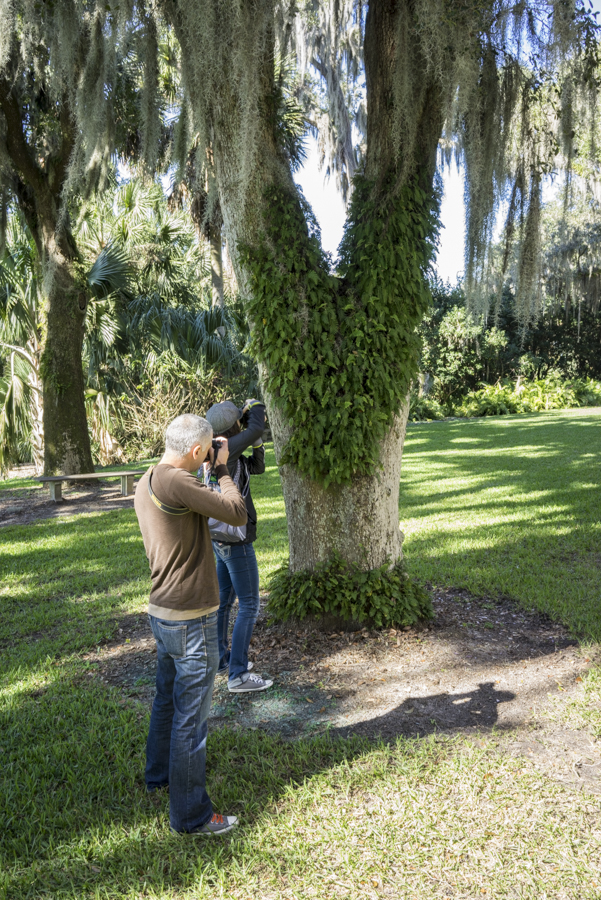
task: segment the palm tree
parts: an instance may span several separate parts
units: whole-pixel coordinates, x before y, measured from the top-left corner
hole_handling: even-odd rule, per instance
[[[42,379],[40,371],[41,355],[41,301],[40,278],[35,245],[28,230],[16,213],[9,217],[9,226],[5,251],[0,262],[0,348],[2,352],[2,375],[0,379],[0,471],[5,472],[11,463],[21,459],[31,459],[38,474],[42,473],[44,460]],[[86,277],[91,296],[86,323],[86,335],[92,356],[97,355],[99,347],[106,349],[114,344],[118,330],[116,296],[126,294],[130,266],[126,254],[117,245],[108,245],[98,254]]]
[[[2,352],[2,374],[0,378],[0,472],[6,471],[10,464],[22,458],[31,459],[39,475],[43,468],[43,421],[42,387],[40,375],[40,311],[39,278],[36,263],[36,250],[33,240],[14,214],[9,218],[6,248],[0,263],[0,348]]]
[[[132,179],[84,205],[74,232],[87,264],[86,282],[90,298],[86,314],[83,354],[86,410],[93,443],[102,463],[121,452],[114,437],[125,395],[133,404],[141,403],[140,383],[166,379],[189,387],[218,371],[228,379],[236,366],[250,368],[244,354],[249,335],[240,312],[234,307],[210,307],[210,272],[207,258],[197,240],[193,225],[183,211],[170,212],[160,186]],[[40,372],[40,279],[35,248],[26,226],[16,214],[10,215],[6,249],[0,265],[0,348],[3,354],[0,381],[0,472],[18,459],[32,459],[39,473],[43,467],[43,407]]]

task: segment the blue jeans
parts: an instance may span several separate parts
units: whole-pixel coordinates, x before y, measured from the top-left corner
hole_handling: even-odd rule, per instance
[[[168,621],[149,616],[157,647],[156,696],[153,703],[147,744],[145,779],[149,791],[169,784],[170,814],[170,826],[177,832],[189,832],[209,821],[213,813],[212,805],[206,790],[205,766],[206,762],[207,721],[210,710],[214,680],[218,663],[217,612],[204,617],[183,621]]]
[[[254,626],[258,616],[260,604],[259,593],[259,573],[253,544],[230,544],[213,542],[216,559],[220,598],[220,605],[218,615],[218,624],[220,668],[229,665],[229,681],[235,678],[247,671],[249,646]],[[228,651],[228,628],[231,608],[237,595],[239,607],[233,630],[231,652]]]

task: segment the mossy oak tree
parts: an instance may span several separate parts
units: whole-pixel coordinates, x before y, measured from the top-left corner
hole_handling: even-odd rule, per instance
[[[132,5],[68,0],[27,5],[0,0],[6,26],[0,42],[2,167],[21,180],[12,184],[13,197],[29,192],[34,228],[43,212],[29,181],[42,166],[41,198],[53,189],[54,218],[39,232],[51,284],[64,276],[65,290],[49,302],[47,384],[49,393],[65,386],[50,338],[51,309],[67,308],[60,321],[77,322],[86,300],[76,291],[62,182],[105,159],[116,92],[112,76],[117,24],[141,15],[146,43],[142,114],[148,162],[159,133],[157,37],[164,19],[173,28],[182,49],[182,117],[189,119],[202,159],[208,159],[237,280],[246,301],[282,474],[289,527],[292,571],[311,570],[334,552],[371,570],[401,557],[398,491],[408,388],[416,371],[419,347],[416,329],[428,302],[427,273],[437,238],[438,167],[455,149],[466,165],[468,211],[467,288],[471,297],[487,302],[490,239],[500,196],[509,194],[508,237],[520,236],[521,250],[516,267],[517,303],[527,313],[536,299],[542,181],[547,172],[572,166],[574,134],[594,107],[597,93],[597,32],[581,0],[463,0],[327,0],[298,3],[272,0],[156,0],[154,28],[147,10]],[[365,130],[363,151],[353,155],[348,146],[348,117],[338,116],[332,147],[338,174],[357,169],[338,269],[332,273],[310,213],[294,183],[291,149],[279,112],[283,94],[282,61],[294,52],[322,68],[331,109],[341,112],[342,85],[365,73],[367,117],[355,116],[354,125]],[[49,116],[56,124],[49,144],[23,117],[28,100],[15,99],[15,84],[29,98],[47,70],[53,75]],[[52,25],[46,38],[22,44],[20,16]],[[27,143],[38,134],[24,165],[10,142],[7,115],[17,122],[16,137]],[[338,27],[353,25],[353,39],[337,41]],[[39,46],[51,48],[28,70],[21,61],[35,59]],[[26,53],[13,55],[19,40]]]
[[[159,8],[176,33],[182,50],[183,78],[200,141],[211,147],[220,207],[238,281],[246,300],[283,482],[289,530],[291,570],[312,569],[334,552],[369,569],[401,556],[398,505],[399,477],[407,413],[406,395],[418,361],[417,326],[428,303],[427,274],[437,237],[437,166],[440,146],[455,146],[466,162],[468,181],[468,281],[474,291],[482,281],[494,212],[501,192],[511,185],[510,228],[521,227],[524,246],[521,264],[522,294],[528,304],[536,275],[541,179],[549,167],[567,160],[578,108],[590,108],[595,89],[596,31],[581,3],[421,0],[303,4],[277,4],[272,0],[247,0],[225,5],[217,0],[158,0]],[[331,273],[310,213],[296,187],[274,113],[278,103],[277,60],[304,40],[295,17],[324,11],[331,41],[338,21],[353,19],[361,35],[367,98],[364,168],[355,182],[337,273]]]

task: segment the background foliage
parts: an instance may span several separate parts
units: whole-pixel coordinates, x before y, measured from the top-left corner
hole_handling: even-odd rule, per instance
[[[432,304],[421,325],[422,340],[421,379],[413,386],[410,416],[413,420],[435,419],[447,416],[480,416],[601,405],[601,318],[596,302],[559,302],[550,295],[541,316],[524,328],[516,316],[509,287],[504,290],[498,305],[498,315],[477,319],[467,308],[462,288],[435,281],[432,286]]]
[[[185,210],[172,209],[161,186],[136,177],[120,183],[114,176],[112,188],[80,207],[74,232],[83,255],[81,267],[90,290],[82,364],[86,375],[86,404],[95,460],[101,463],[158,454],[167,423],[181,410],[205,411],[210,404],[231,395],[240,401],[257,392],[257,370],[245,351],[250,335],[238,300],[229,291],[224,308],[212,307],[208,251]],[[41,277],[28,229],[13,210],[0,263],[0,470],[20,461],[42,462],[39,357],[43,328]]]

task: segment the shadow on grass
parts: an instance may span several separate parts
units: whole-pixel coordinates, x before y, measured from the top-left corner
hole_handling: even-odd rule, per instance
[[[423,581],[468,589],[471,593],[513,597],[528,607],[534,607],[565,623],[576,632],[597,641],[601,636],[601,571],[598,546],[598,511],[601,504],[601,430],[597,412],[561,414],[543,414],[511,419],[498,418],[420,426],[409,430],[403,462],[400,496],[401,527],[407,528],[406,554],[410,573]]]
[[[484,682],[473,690],[455,694],[442,693],[408,697],[398,706],[384,714],[351,726],[336,729],[331,733],[346,737],[354,735],[389,741],[401,736],[422,738],[428,735],[449,731],[463,731],[475,728],[490,729],[498,727],[499,705],[513,701],[517,696],[509,691],[497,690],[493,682]],[[503,724],[503,729],[511,730],[522,723]],[[541,683],[541,695],[548,693],[548,685]]]
[[[0,873],[0,896],[5,900],[27,900],[44,896],[80,898],[91,896],[128,896],[144,889],[181,891],[191,887],[205,868],[217,867],[222,870],[252,847],[251,831],[285,793],[313,776],[367,754],[373,745],[357,738],[345,741],[322,737],[288,743],[264,733],[222,730],[210,736],[208,758],[209,787],[216,810],[237,814],[245,827],[224,841],[186,841],[168,834],[168,797],[148,797],[143,783],[144,751],[148,717],[130,705],[121,705],[100,686],[82,684],[66,675],[54,684],[32,693],[12,696],[0,714],[4,786],[0,799]]]
[[[423,486],[434,488],[436,493],[445,486],[446,475],[451,483],[453,477],[462,476],[472,483],[464,488],[458,487],[440,493],[445,502],[452,498],[469,497],[470,501],[465,507],[480,507],[481,491],[504,487],[518,490],[524,497],[544,489],[550,500],[558,495],[565,499],[568,508],[580,506],[578,493],[600,488],[594,472],[599,469],[599,452],[601,448],[601,423],[595,418],[570,420],[565,416],[552,421],[531,417],[527,422],[508,421],[501,418],[446,424],[444,429],[423,425],[424,431],[408,433],[404,457],[404,469],[401,480],[401,506],[413,512],[423,512],[429,508],[428,502],[423,506],[412,501]],[[581,468],[590,475],[591,484],[585,487],[571,479],[582,476]],[[413,458],[423,459],[427,465],[412,466]],[[431,467],[437,468],[436,481],[432,484]],[[540,503],[538,495],[532,503]]]
[[[0,837],[0,897],[4,900],[32,900],[43,895],[70,898],[167,894],[188,891],[204,879],[205,886],[226,876],[229,869],[253,858],[253,832],[269,819],[278,816],[278,802],[325,773],[344,789],[346,767],[382,746],[364,737],[332,730],[328,735],[287,741],[263,732],[222,729],[210,734],[207,765],[208,785],[216,810],[239,816],[242,827],[224,840],[197,840],[171,836],[168,830],[168,795],[147,796],[143,783],[143,753],[148,718],[129,705],[120,705],[101,687],[78,684],[77,678],[64,678],[46,689],[18,697],[2,714],[2,748],[6,788],[0,800],[0,817],[4,824]],[[388,765],[416,786],[431,770],[433,763],[450,752],[438,742],[400,739],[387,755]],[[477,712],[481,726],[492,727],[496,721],[498,704],[514,697],[511,693],[496,691],[490,683],[443,702],[461,704],[467,719]],[[431,701],[437,698],[409,698],[396,709],[399,714]],[[375,729],[383,722],[382,716],[371,721]]]
[[[216,811],[238,814],[243,827],[223,840],[189,840],[168,834],[168,796],[148,797],[143,784],[144,750],[148,723],[148,712],[97,683],[88,681],[78,660],[66,659],[62,665],[50,668],[46,682],[31,691],[31,682],[0,694],[0,756],[3,778],[0,806],[0,899],[5,900],[32,900],[47,896],[76,899],[102,897],[179,895],[203,885],[202,898],[217,896],[222,879],[254,859],[256,831],[282,814],[282,827],[290,827],[288,806],[280,806],[291,793],[308,789],[319,799],[321,775],[344,792],[347,767],[362,758],[368,766],[371,753],[380,746],[373,738],[383,737],[390,748],[385,755],[398,774],[416,784],[431,775],[433,761],[450,751],[429,735],[498,727],[498,708],[515,698],[488,681],[460,694],[433,693],[407,697],[384,715],[373,716],[352,727],[337,727],[318,737],[292,735],[288,741],[262,727],[212,730],[209,737],[208,786]],[[542,634],[529,650],[551,655],[554,650]],[[505,646],[506,658],[516,658],[517,647]],[[267,695],[249,698],[252,705],[267,701]],[[283,733],[285,728],[290,707],[278,722]],[[310,685],[299,685],[297,693],[306,695]],[[464,650],[459,636],[456,650]]]

